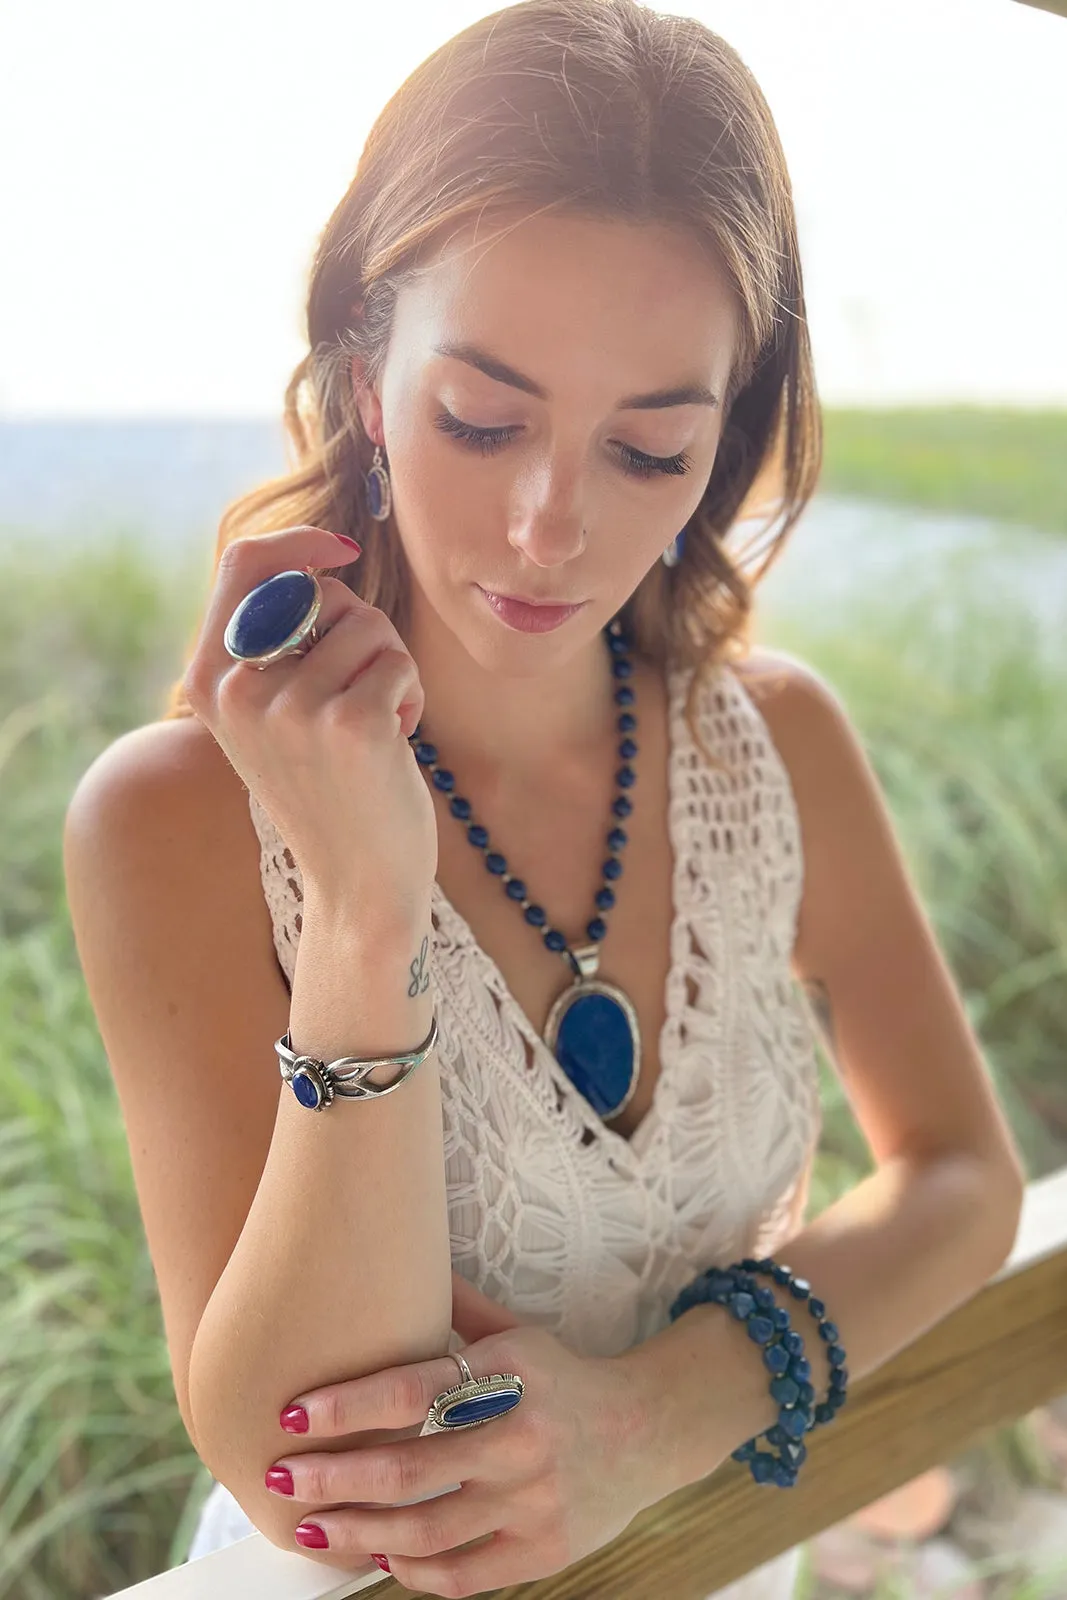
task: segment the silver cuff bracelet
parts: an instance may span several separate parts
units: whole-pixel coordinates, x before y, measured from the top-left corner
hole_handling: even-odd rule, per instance
[[[330,1105],[335,1098],[372,1099],[387,1094],[405,1082],[433,1049],[438,1037],[437,1019],[435,1013],[427,1039],[414,1051],[399,1055],[371,1058],[342,1057],[328,1064],[312,1056],[298,1056],[292,1050],[288,1030],[275,1044],[282,1079],[290,1085],[298,1102],[307,1109],[318,1111]],[[382,1085],[366,1081],[369,1074],[377,1068],[392,1065],[403,1069],[391,1082]]]

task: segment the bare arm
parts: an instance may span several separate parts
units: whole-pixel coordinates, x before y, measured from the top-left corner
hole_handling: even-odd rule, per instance
[[[822,1298],[839,1332],[851,1380],[875,1370],[981,1288],[1009,1256],[1017,1229],[1027,1174],[953,978],[914,883],[864,745],[833,690],[804,665],[779,656],[786,669],[781,686],[760,704],[794,790],[802,828],[804,890],[792,963],[878,1168],[785,1243],[779,1257]],[[746,1329],[716,1307],[695,1306],[633,1355],[669,1394],[667,1435],[677,1452],[675,1485],[702,1476],[738,1444],[774,1422],[776,1410]],[[806,1341],[817,1398],[825,1396],[831,1367],[807,1313],[792,1319]],[[710,1369],[723,1378],[711,1391],[699,1389],[700,1374]]]
[[[347,907],[307,893],[291,1003],[274,957],[245,790],[203,727],[157,724],[127,736],[96,762],[71,802],[64,841],[69,901],[85,975],[123,1107],[139,1196],[160,1287],[179,1402],[198,1453],[269,1539],[291,1548],[299,1511],[265,1489],[264,1472],[278,1454],[306,1447],[279,1428],[279,1411],[297,1395],[320,1384],[441,1353],[447,1348],[452,1302],[438,1066],[433,1053],[396,1092],[376,1102],[338,1102],[319,1115],[302,1109],[281,1083],[273,1043],[289,1026],[296,1051],[323,1057],[393,1053],[413,1048],[430,1030],[431,991],[410,995],[412,965],[431,930],[428,907],[420,926],[362,926]]]
[[[188,1365],[190,1405],[200,1454],[263,1530],[289,1543],[299,1515],[266,1492],[262,1475],[290,1439],[279,1431],[278,1414],[297,1394],[321,1384],[440,1354],[447,1349],[451,1315],[451,1279],[438,1067],[433,1053],[396,1092],[373,1104],[340,1100],[321,1114],[309,1113],[283,1088],[268,1157],[247,1220],[198,1326]],[[424,930],[371,941],[342,917],[306,902],[292,1001],[291,1039],[294,1050],[328,1060],[347,1053],[365,1056],[410,1050],[427,1035],[432,1015],[431,994],[409,999],[410,969],[417,957]]]

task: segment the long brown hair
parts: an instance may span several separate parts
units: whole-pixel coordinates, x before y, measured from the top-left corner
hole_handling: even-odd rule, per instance
[[[586,216],[683,224],[711,247],[726,271],[739,313],[739,345],[723,404],[724,425],[710,480],[686,530],[683,558],[673,569],[656,560],[622,610],[636,650],[656,663],[695,668],[684,713],[691,733],[710,761],[696,718],[697,696],[719,662],[748,654],[754,591],[814,492],[821,466],[822,428],[811,357],[791,186],[780,140],[761,90],[735,50],[696,19],[656,13],[633,0],[523,0],[474,22],[431,54],[392,95],[369,132],[352,183],[323,230],[311,269],[307,305],[308,349],[287,386],[283,413],[292,469],[230,503],[220,521],[214,560],[234,538],[309,523],[357,538],[364,552],[359,562],[332,572],[405,631],[410,575],[392,520],[373,521],[366,507],[365,476],[373,454],[356,406],[351,359],[360,358],[367,383],[375,385],[384,364],[397,292],[442,236],[489,211],[564,209]],[[724,536],[757,511],[768,518],[741,552],[728,553]],[[192,715],[180,680],[169,692],[164,718]]]

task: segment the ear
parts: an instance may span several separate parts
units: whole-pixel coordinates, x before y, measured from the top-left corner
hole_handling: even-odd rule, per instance
[[[364,431],[371,440],[384,446],[384,434],[381,403],[376,392],[367,381],[362,359],[354,356],[351,360],[350,368],[353,390]]]

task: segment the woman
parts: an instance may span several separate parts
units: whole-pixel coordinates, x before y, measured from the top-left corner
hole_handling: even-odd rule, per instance
[[[222,522],[214,594],[166,716],[113,744],[82,779],[66,820],[67,883],[84,970],[121,1097],[183,1420],[218,1483],[202,1515],[194,1556],[259,1528],[277,1544],[352,1571],[376,1561],[418,1592],[465,1595],[554,1573],[614,1538],[637,1512],[738,1454],[773,1494],[803,1468],[801,1432],[833,1419],[847,1388],[981,1286],[1013,1241],[1023,1175],[958,998],[913,892],[862,746],[832,691],[802,663],[751,646],[752,588],[725,537],[759,491],[776,482],[782,520],[764,572],[815,489],[820,435],[789,178],[766,102],[734,50],[700,24],[621,0],[527,0],[477,22],[433,54],[386,104],[317,250],[308,295],[309,349],[285,396],[294,469],[233,505]],[[805,988],[848,1081],[878,1171],[805,1229],[802,1212],[820,1123],[814,1037]],[[795,1550],[719,1593],[774,1600],[793,1591]]]

